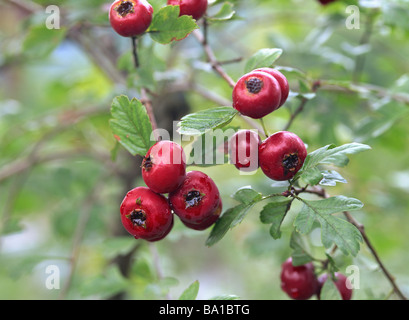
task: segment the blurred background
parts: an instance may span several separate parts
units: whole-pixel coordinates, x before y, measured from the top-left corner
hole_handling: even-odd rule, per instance
[[[231,101],[231,88],[211,69],[201,46],[193,36],[169,45],[155,44],[147,34],[141,41],[141,75],[133,70],[130,40],[120,37],[110,29],[107,11],[111,3],[96,0],[58,1],[0,0],[0,299],[176,299],[193,281],[200,281],[198,300],[223,295],[235,295],[243,299],[289,299],[280,289],[280,265],[290,255],[291,213],[284,222],[282,239],[274,240],[269,236],[269,226],[261,224],[256,206],[241,224],[234,228],[215,246],[209,248],[204,245],[210,230],[200,231],[189,230],[176,219],[174,228],[167,238],[155,244],[137,241],[127,234],[120,223],[119,206],[127,191],[144,183],[140,176],[140,158],[132,156],[116,143],[108,124],[112,99],[121,94],[139,98],[138,87],[142,84],[149,88],[159,127],[172,131],[173,123],[188,113],[220,105],[216,102]],[[339,1],[323,6],[316,0],[255,0],[251,1],[231,1],[236,14],[231,20],[210,23],[208,31],[209,43],[228,74],[236,81],[243,73],[246,60],[261,48],[283,48],[283,54],[277,62],[289,80],[292,92],[311,92],[310,84],[320,80],[320,87],[291,126],[291,130],[302,138],[310,151],[331,143],[338,145],[354,141],[369,144],[373,150],[352,156],[349,165],[339,171],[349,183],[326,188],[330,195],[341,194],[359,199],[366,205],[353,216],[365,225],[366,231],[383,262],[395,277],[402,290],[409,296],[409,282],[407,241],[409,232],[409,93],[409,23],[407,17],[409,2],[402,0],[378,1]],[[361,289],[355,291],[354,299],[376,299],[393,298],[390,285],[382,274],[366,246],[362,247],[356,258],[334,255],[342,272],[350,263],[360,267]],[[239,188],[249,185],[266,195],[274,190],[273,183],[260,172],[253,175],[240,175],[232,164],[199,168],[213,178],[222,194],[225,210],[236,203],[230,196]],[[271,132],[282,130],[301,101],[294,94],[283,108],[266,117],[266,125]],[[55,4],[60,10],[60,28],[48,30],[45,23],[50,16],[45,8]],[[347,5],[359,5],[359,29],[347,29]],[[310,236],[311,246],[318,252],[324,253],[318,230]],[[47,289],[53,270],[59,270],[59,289]],[[250,126],[238,118],[231,125],[244,128]],[[155,10],[164,5],[165,1],[153,0]],[[207,13],[217,12],[220,0]]]

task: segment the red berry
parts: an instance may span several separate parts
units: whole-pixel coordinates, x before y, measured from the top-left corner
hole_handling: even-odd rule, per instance
[[[179,5],[180,7],[180,16],[184,15],[188,15],[192,16],[195,20],[199,20],[205,13],[207,9],[208,4],[208,0],[168,0],[167,3],[169,5]]]
[[[347,277],[341,273],[335,272],[334,274],[335,278],[336,278],[334,282],[343,300],[350,300],[352,296],[353,291],[351,287],[351,285]],[[322,287],[327,280],[329,275],[325,273],[321,275],[318,279],[319,284],[318,293],[317,295],[320,300],[320,294]]]
[[[201,228],[205,225],[210,226],[211,222],[215,222],[219,216],[221,209],[221,199],[219,191],[215,183],[209,176],[202,172],[198,171],[191,171],[186,174],[186,178],[180,187],[175,191],[169,194],[169,200],[171,207],[176,215],[186,224],[190,226],[194,225]]]
[[[232,136],[230,140],[230,152],[231,162],[235,165],[237,169],[245,171],[252,171],[256,170],[259,166],[258,155],[258,148],[261,143],[261,139],[259,135],[255,132],[250,130],[240,130]]]
[[[312,297],[317,291],[318,285],[318,281],[314,271],[314,267],[312,263],[308,263],[304,265],[298,266],[293,266],[292,262],[292,258],[288,258],[282,265],[282,269],[280,277],[281,279],[281,287],[284,292],[291,298],[297,300],[306,300]]]
[[[232,97],[233,103],[233,107],[242,114],[257,119],[263,117],[277,109],[280,105],[281,99],[281,89],[277,80],[272,76],[264,72],[253,71],[242,76],[237,82],[233,89]]]
[[[182,183],[185,178],[186,172],[186,166],[185,155],[183,149],[179,144],[169,141],[160,141],[150,148],[143,160],[142,165],[142,177],[148,187],[153,191],[157,193],[168,193],[177,189]]]
[[[144,187],[138,187],[128,192],[122,202],[120,209],[122,223],[126,230],[137,239],[144,239],[150,241],[157,241],[164,238],[170,231],[173,225],[173,214],[166,198],[162,195],[155,193],[148,188]]]
[[[208,228],[215,223],[218,219],[221,213],[223,208],[221,198],[218,206],[215,210],[208,218],[199,223],[189,223],[189,222],[185,220],[180,220],[184,223],[183,224],[192,229],[197,230],[204,230]]]
[[[259,159],[260,167],[266,176],[274,180],[281,181],[292,179],[302,166],[307,155],[307,150],[302,140],[294,133],[285,131],[280,131],[267,138],[259,147]]]
[[[326,5],[330,3],[337,1],[335,0],[318,0],[321,4],[322,5]]]
[[[120,35],[124,37],[132,37],[137,36],[145,32],[148,28],[151,23],[152,19],[153,9],[151,5],[145,0],[118,0],[113,3],[110,8],[109,13],[109,18],[112,28]]]
[[[253,71],[258,71],[267,73],[273,76],[278,82],[280,86],[281,90],[281,100],[279,106],[280,107],[285,103],[288,97],[289,93],[289,86],[287,78],[279,71],[272,68],[260,68]]]

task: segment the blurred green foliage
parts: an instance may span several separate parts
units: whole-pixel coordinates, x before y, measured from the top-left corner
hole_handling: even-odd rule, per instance
[[[245,299],[288,299],[280,289],[280,264],[291,254],[290,239],[293,209],[283,223],[282,239],[274,240],[259,219],[260,208],[255,206],[242,223],[231,231],[215,246],[208,248],[204,244],[210,230],[200,232],[188,230],[176,218],[174,229],[166,239],[153,245],[135,240],[124,232],[119,220],[119,204],[129,188],[144,184],[134,173],[140,168],[138,162],[116,143],[108,124],[110,106],[114,97],[121,94],[139,97],[136,88],[142,83],[159,96],[157,103],[169,101],[172,89],[182,92],[192,112],[218,106],[214,101],[207,99],[197,88],[218,95],[218,99],[231,100],[231,89],[206,63],[203,49],[193,36],[169,45],[156,44],[148,36],[141,39],[141,75],[132,70],[131,42],[116,35],[109,27],[106,11],[110,4],[92,0],[79,1],[53,1],[61,9],[61,30],[48,30],[45,26],[47,1],[2,1],[0,7],[0,299],[102,299],[116,297],[139,299],[177,298],[197,279],[200,283],[198,299],[207,299],[218,295],[233,294]],[[244,73],[247,60],[258,50],[264,48],[281,48],[283,52],[277,63],[288,77],[292,91],[297,92],[319,80],[321,85],[300,116],[295,119],[291,129],[307,143],[309,152],[331,143],[338,145],[354,141],[369,144],[372,150],[351,157],[349,165],[340,171],[348,183],[326,188],[331,195],[342,194],[360,199],[366,206],[353,215],[362,223],[380,256],[405,293],[409,294],[408,256],[406,243],[409,232],[409,152],[409,129],[407,125],[409,110],[409,27],[406,15],[409,9],[408,1],[342,1],[323,7],[314,0],[231,1],[236,12],[230,21],[212,21],[208,28],[209,43],[220,61],[239,60],[222,66],[235,81]],[[361,272],[361,289],[355,292],[356,299],[379,299],[389,295],[390,286],[363,244],[360,253],[355,259],[337,253],[334,258],[342,271],[350,264],[359,265]],[[272,182],[259,171],[254,175],[240,175],[233,165],[199,168],[213,178],[221,191],[225,209],[235,205],[230,195],[243,186],[250,185],[256,190],[267,194],[273,191]],[[293,96],[281,109],[266,117],[266,125],[271,132],[282,130],[300,101]],[[358,4],[360,9],[360,29],[347,29],[345,23],[348,16],[345,10],[348,4]],[[60,290],[48,290],[45,284],[48,276],[45,269],[50,265],[58,266],[61,273]],[[313,251],[324,256],[319,234],[312,232],[310,242]],[[231,126],[249,127],[237,117]],[[131,259],[126,270],[118,268],[127,257]],[[161,7],[165,1],[154,0],[154,9]],[[209,9],[210,15],[218,12],[218,7]],[[115,160],[111,156],[111,150],[116,150]]]

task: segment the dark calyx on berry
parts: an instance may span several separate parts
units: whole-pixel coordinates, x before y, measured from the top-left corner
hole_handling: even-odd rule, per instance
[[[152,160],[150,156],[146,157],[145,156],[143,160],[142,167],[147,171],[148,171],[152,168],[153,164]]]
[[[128,14],[134,12],[134,6],[132,2],[128,1],[123,1],[116,9],[116,10],[120,16],[124,17]]]
[[[193,190],[189,192],[188,193],[185,197],[186,209],[197,205],[201,202],[202,198],[202,194],[198,191],[197,190]]]
[[[254,77],[251,78],[245,81],[247,90],[251,93],[254,94],[256,94],[260,92],[263,87],[263,82],[261,79]]]
[[[137,226],[146,227],[146,215],[144,211],[140,209],[134,209],[128,217],[130,219],[134,226]]]
[[[299,163],[299,159],[298,154],[294,153],[292,153],[284,156],[282,163],[286,171],[290,171],[290,172],[295,170]]]

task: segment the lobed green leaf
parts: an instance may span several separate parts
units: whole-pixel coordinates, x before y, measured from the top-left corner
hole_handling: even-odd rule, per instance
[[[352,256],[356,256],[360,248],[360,242],[362,242],[362,236],[356,227],[347,221],[331,215],[338,212],[356,210],[362,208],[363,204],[359,200],[352,198],[348,198],[344,196],[336,196],[324,200],[310,201],[298,198],[304,205],[294,221],[294,225],[297,231],[303,234],[309,233],[312,229],[314,222],[317,221],[321,224],[321,237],[323,245],[327,248],[331,247],[331,245],[336,244],[345,255],[351,254]]]
[[[130,101],[127,96],[122,95],[115,98],[112,103],[111,110],[112,119],[109,121],[110,127],[117,141],[129,151],[133,155],[138,155],[145,156],[145,155],[149,149],[155,142],[151,140],[152,128],[150,120],[145,108],[140,101],[134,98]]]
[[[260,213],[260,219],[262,223],[272,224],[270,230],[270,235],[275,239],[281,238],[281,230],[280,232],[281,225],[284,219],[286,214],[291,206],[292,200],[285,197],[275,197],[273,202],[271,202],[264,206],[264,207]]]
[[[226,125],[231,122],[238,112],[234,108],[230,107],[217,107],[215,108],[209,109],[186,115],[181,120],[178,124],[178,131],[180,134],[191,135],[200,135],[205,133],[210,130],[222,127]]]
[[[150,26],[148,30],[147,30],[153,40],[162,44],[167,44],[173,41],[177,40],[181,40],[187,37],[193,30],[198,28],[198,27],[195,21],[191,16],[185,15],[179,16],[180,8],[181,7],[177,6],[170,5],[162,8],[155,14],[153,18]]]
[[[261,49],[255,53],[252,57],[250,57],[245,66],[245,72],[247,73],[255,69],[265,67],[271,67],[276,60],[280,57],[283,51],[282,49],[276,48],[263,48],[265,49]]]
[[[179,298],[179,300],[195,300],[198,294],[200,285],[198,280],[196,280],[186,289],[184,291]]]

